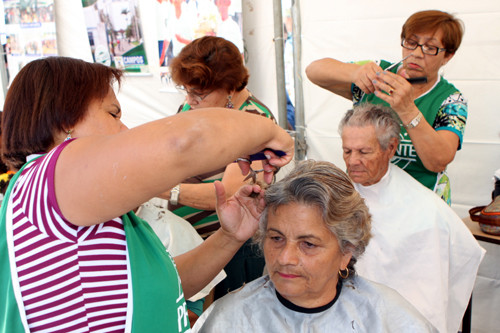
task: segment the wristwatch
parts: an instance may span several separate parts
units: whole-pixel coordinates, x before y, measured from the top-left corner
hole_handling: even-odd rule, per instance
[[[171,189],[170,193],[170,197],[169,202],[173,205],[177,205],[178,203],[179,196],[180,192],[180,184],[177,185]]]
[[[419,111],[418,115],[412,120],[411,121],[411,122],[406,125],[403,124],[403,127],[406,129],[410,129],[416,127],[420,122],[423,116],[421,112]]]

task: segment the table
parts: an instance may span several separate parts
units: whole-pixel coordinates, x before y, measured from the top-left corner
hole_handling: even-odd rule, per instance
[[[473,235],[477,240],[500,245],[500,236],[493,235],[485,233],[479,228],[479,223],[471,220],[470,216],[469,216],[462,219]],[[472,302],[472,294],[468,306],[464,314],[462,325],[462,333],[471,333],[471,322],[472,308],[471,310]]]
[[[470,217],[466,217],[462,219],[463,221],[472,233],[474,237],[478,240],[491,243],[498,244],[500,245],[500,236],[497,236],[485,233],[480,229],[479,224],[478,222],[475,222],[470,219]]]

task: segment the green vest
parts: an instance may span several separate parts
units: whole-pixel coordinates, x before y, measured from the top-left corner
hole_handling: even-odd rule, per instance
[[[396,153],[391,162],[403,169],[411,175],[418,181],[433,191],[436,184],[438,173],[427,170],[416,153],[414,146],[405,128],[401,125],[400,140]],[[427,122],[432,126],[439,110],[446,98],[452,94],[458,92],[457,88],[442,77],[437,85],[430,91],[424,95],[416,99],[415,103],[417,107],[422,113]],[[373,94],[364,94],[359,103],[370,103],[390,107],[390,105]],[[391,63],[382,60],[380,65],[383,69],[389,66]],[[389,71],[396,73],[397,68],[394,68]]]
[[[160,332],[173,333],[190,331],[190,325],[187,310],[180,279],[172,259],[161,242],[148,224],[136,216],[132,211],[122,216],[127,243],[132,284],[133,309],[131,333]],[[13,333],[30,332],[23,325],[19,308],[14,293],[8,249],[6,231],[6,215],[9,198],[13,186],[26,164],[11,180],[0,210],[0,304],[0,333]]]

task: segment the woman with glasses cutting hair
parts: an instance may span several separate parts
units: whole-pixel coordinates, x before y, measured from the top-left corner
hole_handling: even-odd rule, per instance
[[[393,162],[406,171],[424,185],[434,191],[451,205],[449,178],[445,172],[448,164],[454,159],[456,152],[460,149],[467,118],[467,101],[456,87],[440,76],[439,70],[453,58],[461,43],[463,32],[463,23],[452,15],[441,11],[429,10],[415,13],[409,17],[403,26],[401,34],[402,62],[393,64],[384,60],[370,62],[346,63],[330,58],[321,59],[313,62],[306,68],[306,74],[311,81],[319,86],[345,98],[352,99],[355,104],[367,102],[389,106],[398,114],[402,124],[400,142]]]
[[[223,38],[211,36],[206,36],[193,41],[182,49],[178,56],[173,59],[170,65],[171,75],[179,90],[185,94],[186,98],[178,112],[187,112],[191,110],[210,107],[222,107],[256,114],[256,116],[263,116],[276,123],[275,119],[271,111],[246,88],[249,77],[248,71],[244,65],[241,53],[234,44]],[[236,163],[232,163],[223,168],[187,179],[165,194],[164,198],[169,199],[169,209],[192,224],[203,238],[220,228],[219,219],[215,211],[216,199],[212,183],[216,180],[221,180],[226,189],[226,193],[228,197],[235,193],[242,185],[251,181],[242,175]],[[235,256],[225,269],[227,276],[215,289],[215,298],[219,297],[262,275],[265,260],[249,242]],[[251,165],[254,170],[262,170],[262,163],[255,160]],[[257,176],[261,180],[262,172]]]

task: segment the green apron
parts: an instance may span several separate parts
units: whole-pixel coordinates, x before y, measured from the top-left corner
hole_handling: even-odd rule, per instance
[[[135,333],[152,332],[190,332],[190,326],[186,306],[179,276],[172,259],[161,242],[147,223],[136,216],[132,211],[122,216],[127,243],[131,274],[133,306],[132,323],[127,322],[127,326],[131,326],[131,332]],[[23,167],[11,180],[3,201],[0,213],[0,304],[0,333],[15,333],[28,332],[25,316],[21,319],[20,309],[14,293],[8,249],[6,230],[6,215],[10,194],[17,179],[28,162]]]

